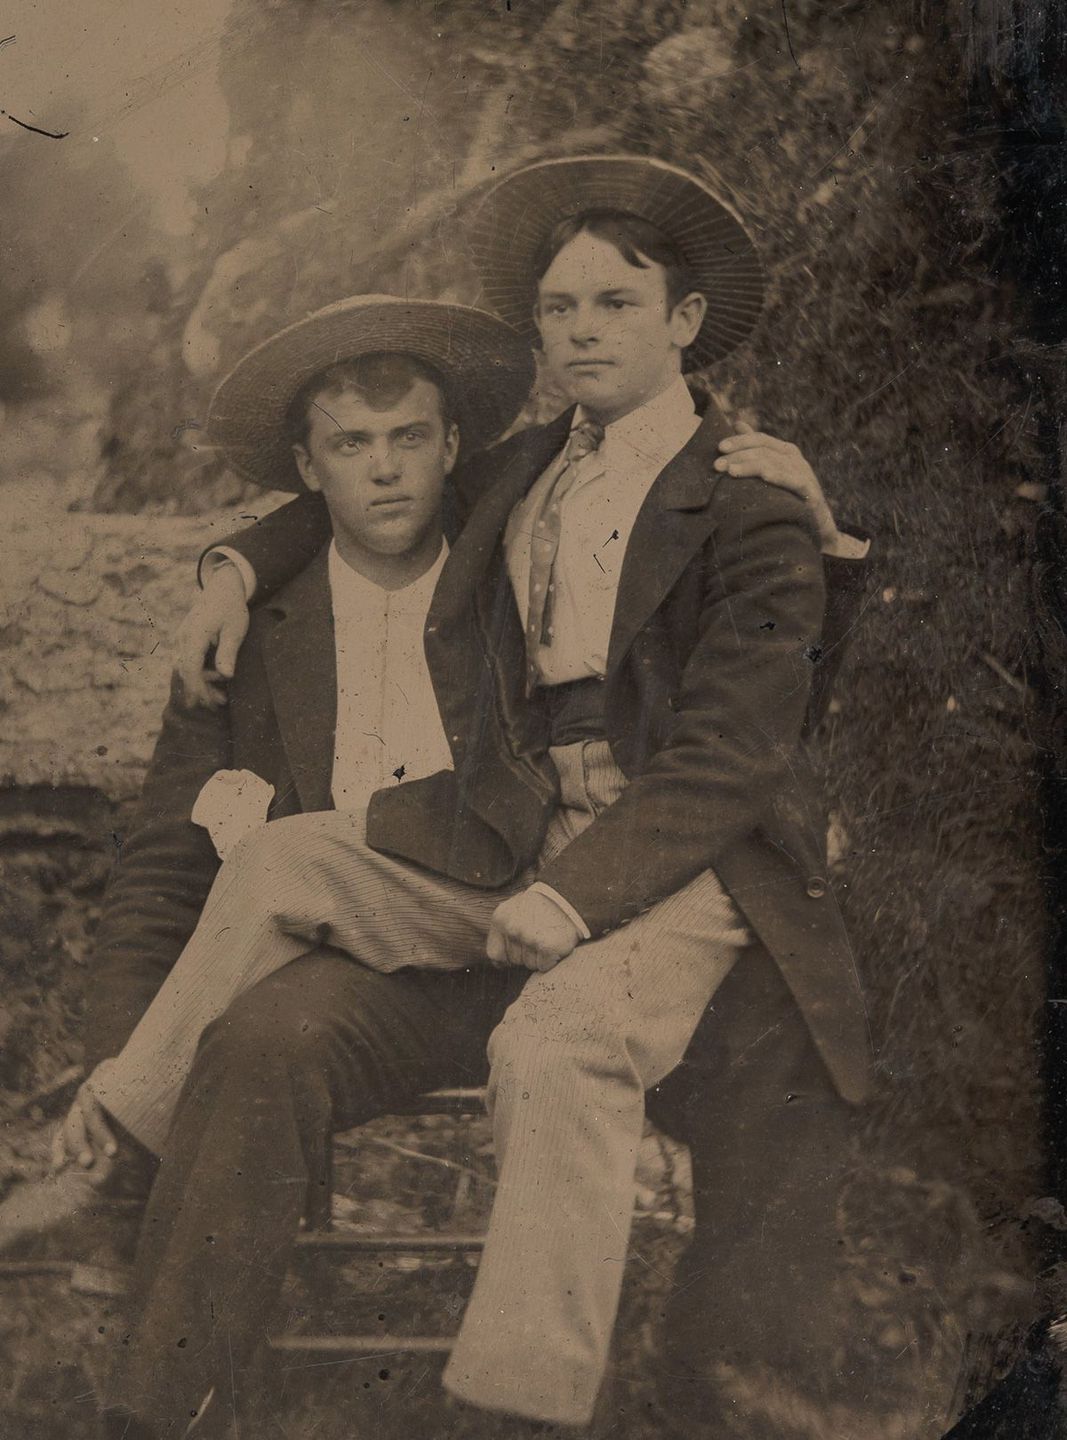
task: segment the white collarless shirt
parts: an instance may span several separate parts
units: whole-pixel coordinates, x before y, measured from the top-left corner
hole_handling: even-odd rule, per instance
[[[607,426],[600,448],[576,463],[576,477],[561,500],[561,538],[553,573],[553,644],[538,649],[537,664],[543,685],[556,685],[579,679],[604,676],[622,564],[638,513],[659,473],[687,444],[701,424],[682,376],[646,404]],[[546,471],[511,514],[505,536],[507,564],[524,629],[528,608],[532,528],[551,480]],[[580,406],[574,417],[574,426],[585,418]]]
[[[338,810],[364,809],[373,791],[452,768],[452,760],[425,657],[423,636],[429,605],[448,551],[445,544],[432,568],[410,585],[398,590],[386,590],[363,577],[343,560],[333,542],[328,554],[328,573],[335,630],[337,707],[332,784],[333,801]]]

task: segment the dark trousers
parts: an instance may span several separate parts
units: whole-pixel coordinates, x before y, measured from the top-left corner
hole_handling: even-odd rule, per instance
[[[664,1399],[678,1418],[703,1416],[715,1433],[713,1377],[716,1365],[766,1366],[807,1393],[820,1390],[849,1341],[850,1313],[839,1286],[843,1263],[836,1215],[842,1182],[853,1161],[857,1111],[839,1097],[781,974],[764,950],[748,951],[715,996],[693,1038],[683,1064],[647,1099],[650,1118],[690,1144],[696,1222],[692,1240],[665,1305],[665,1355],[658,1376]]]
[[[241,1380],[272,1320],[300,1218],[321,1210],[329,1187],[329,1138],[435,1086],[485,1083],[487,1039],[524,980],[524,973],[483,967],[465,972],[372,972],[333,952],[319,950],[289,965],[245,994],[206,1032],[179,1106],[145,1216],[135,1266],[133,1323],[129,1342],[115,1364],[111,1403],[151,1425],[161,1438],[179,1435],[211,1385],[219,1386],[224,1409],[242,1409]],[[770,959],[755,949],[744,954],[703,1021],[685,1062],[649,1100],[652,1117],[693,1146],[697,1225],[683,1288],[675,1293],[669,1317],[671,1366],[679,1386],[698,1395],[709,1367],[728,1344],[771,1346],[794,1322],[767,1322],[769,1284],[790,1286],[815,1311],[821,1307],[809,1287],[830,1273],[812,1261],[813,1249],[833,1247],[833,1189],[842,1167],[848,1108],[836,1098],[794,1004]],[[783,1240],[769,1257],[762,1243],[769,1226]]]

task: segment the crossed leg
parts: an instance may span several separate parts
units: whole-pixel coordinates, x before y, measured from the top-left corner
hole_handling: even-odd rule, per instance
[[[632,1215],[634,1167],[643,1124],[643,1094],[678,1064],[704,1009],[749,939],[734,905],[709,871],[631,923],[581,947],[548,974],[530,976],[490,1043],[490,1092],[500,1183],[478,1281],[445,1379],[450,1390],[478,1406],[566,1424],[585,1424],[592,1411],[614,1323]],[[182,1033],[181,1047],[167,1052],[146,1026],[140,1070],[121,1055],[133,1083],[100,1096],[128,1129],[158,1150],[200,1033],[243,988],[291,963],[311,943],[332,944],[375,970],[458,969],[481,963],[485,932],[502,892],[483,892],[412,869],[369,849],[359,817],[331,812],[275,822],[238,850],[201,921],[195,979],[183,955],[161,1019]],[[554,840],[566,842],[617,796],[624,781],[599,743],[558,756],[563,794]],[[175,1028],[176,1005],[195,1018]]]
[[[367,846],[363,813],[331,811],[299,815],[273,822],[241,841],[219,871],[193,936],[123,1049],[95,1071],[89,1083],[100,1102],[143,1146],[160,1154],[201,1035],[241,994],[319,944],[334,947],[382,974],[404,969],[455,970],[486,963],[485,939],[493,910],[510,891],[482,891],[409,867]]]

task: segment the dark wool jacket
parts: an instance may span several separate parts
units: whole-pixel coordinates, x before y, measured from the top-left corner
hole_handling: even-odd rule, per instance
[[[219,769],[250,769],[275,787],[269,818],[330,808],[336,710],[336,663],[325,549],[270,601],[256,606],[228,694],[228,704],[220,709],[184,705],[175,681],[129,835],[125,836],[105,894],[87,995],[85,1033],[87,1068],[119,1051],[191,937],[220,864],[207,831],[189,818],[200,788]]]

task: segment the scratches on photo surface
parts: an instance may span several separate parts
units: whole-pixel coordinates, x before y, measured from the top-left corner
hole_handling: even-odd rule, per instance
[[[0,110],[0,115],[7,118],[26,131],[57,140],[67,138],[70,132],[53,132],[23,121],[5,111]]]

